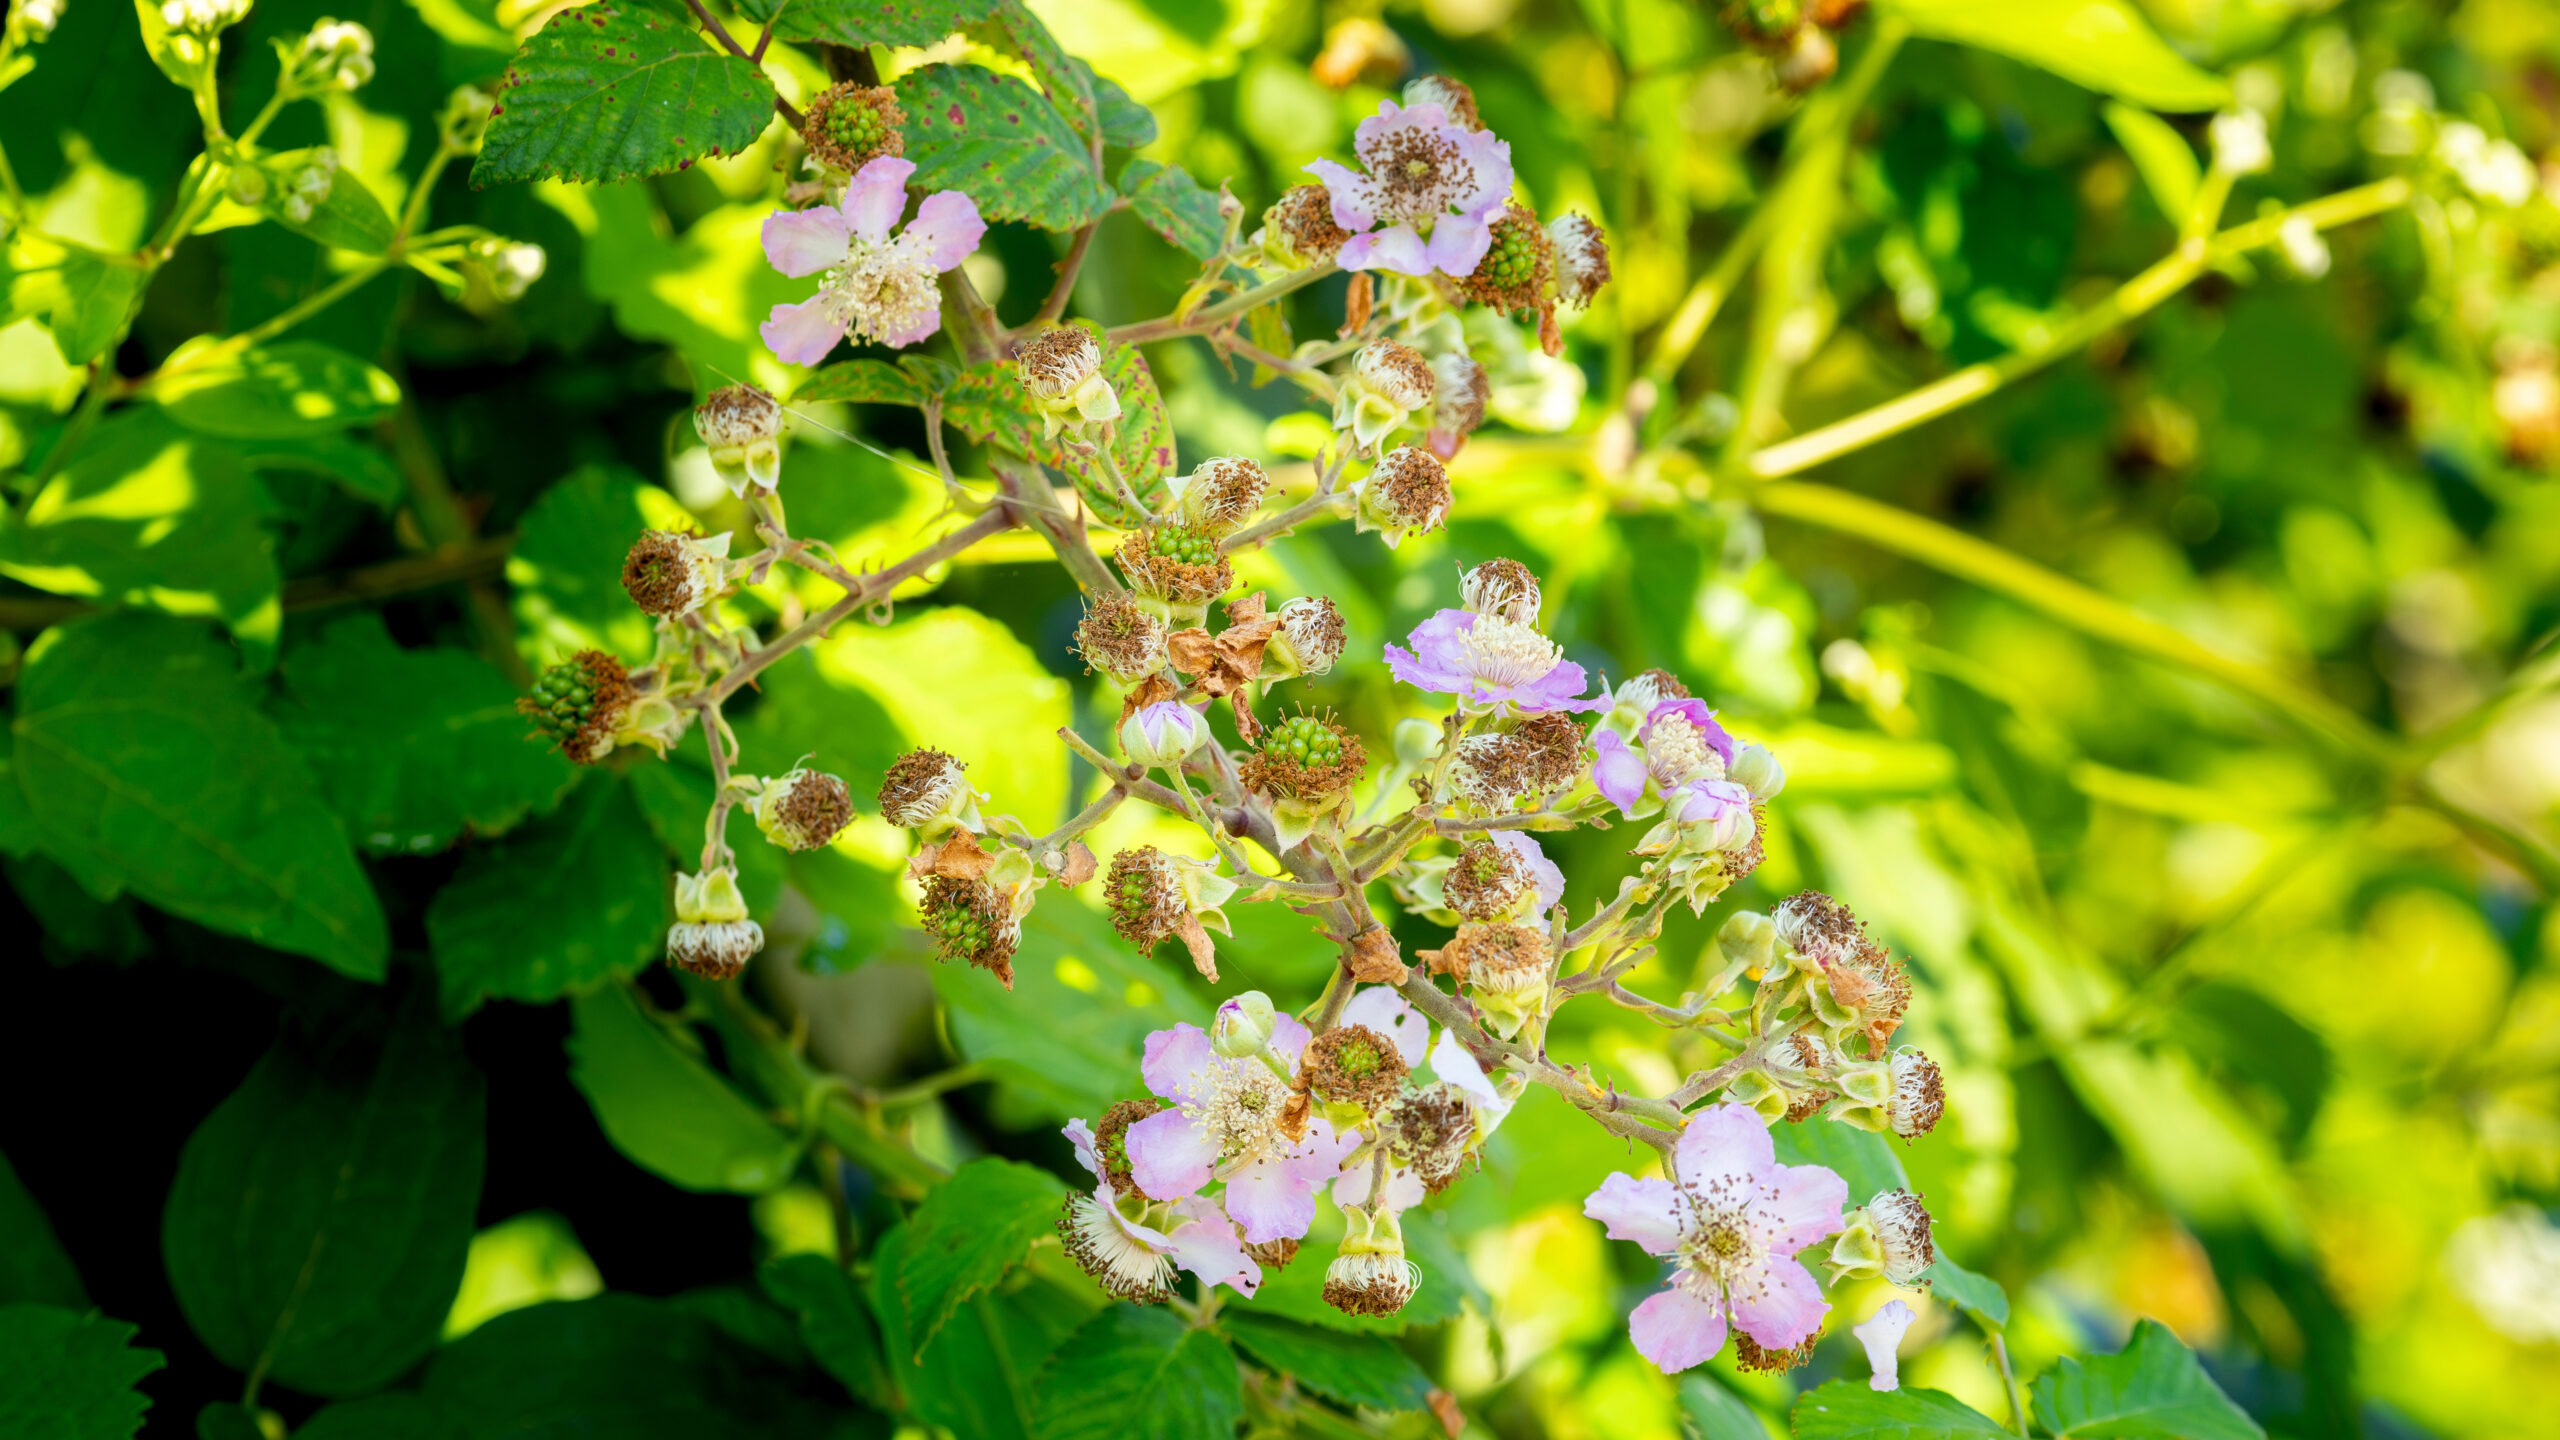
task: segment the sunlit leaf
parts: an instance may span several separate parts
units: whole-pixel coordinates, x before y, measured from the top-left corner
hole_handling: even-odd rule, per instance
[[[1218,192],[1204,187],[1182,168],[1142,159],[1130,161],[1117,180],[1138,218],[1170,244],[1203,260],[1217,253],[1224,239],[1225,223],[1220,213]]]
[[[773,118],[774,86],[759,66],[721,52],[691,24],[659,11],[608,2],[559,12],[520,50],[501,83],[485,142],[471,176],[475,185],[554,178],[591,182],[626,179],[674,171],[709,155],[734,155],[754,142]]]
[[[2201,178],[2201,168],[2189,141],[2175,129],[2149,112],[2120,102],[2109,102],[2102,114],[2128,155],[2162,214],[2173,223],[2183,223],[2192,209]]]
[[[224,352],[194,361],[182,350],[148,392],[182,425],[204,434],[249,440],[327,434],[365,424],[383,416],[400,402],[399,386],[382,370],[317,341],[292,340]]]
[[[2229,102],[2228,82],[2195,66],[2163,42],[2130,0],[2043,0],[2028,5],[2006,0],[1878,0],[1878,12],[1904,20],[1916,35],[1976,46],[2040,67],[2093,90],[2166,111],[2207,111]]]
[[[1110,1103],[1127,1095],[1134,1081],[1131,1057],[1139,1054],[1146,1034],[1184,1020],[1205,1024],[1206,1010],[1165,968],[1119,939],[1097,913],[1077,899],[1051,891],[1026,919],[1011,992],[974,967],[950,964],[935,967],[935,988],[949,1010],[953,1036],[963,1054],[986,1065],[1041,1110],[1061,1119],[1077,1115],[1096,1120]]]
[[[1049,229],[1068,230],[1101,218],[1113,197],[1097,174],[1086,143],[1062,112],[1022,81],[978,66],[937,64],[912,72],[898,81],[907,158],[918,164],[910,185],[923,190],[964,190],[987,219],[1024,221]]]
[[[776,36],[791,40],[818,40],[846,46],[929,46],[967,25],[986,19],[1000,0],[786,0],[744,0],[738,9],[755,19],[773,21]]]
[[[1794,1440],[1970,1440],[2010,1434],[2002,1425],[1941,1391],[1910,1387],[1882,1392],[1871,1390],[1865,1380],[1833,1380],[1798,1397],[1790,1414]]]
[[[961,1304],[991,1288],[1026,1257],[1032,1243],[1054,1233],[1067,1191],[1053,1176],[1029,1166],[990,1157],[964,1164],[946,1183],[933,1189],[909,1219],[906,1245],[898,1267],[897,1284],[910,1321],[910,1344],[917,1353],[935,1338]]]
[[[2032,1386],[2037,1419],[2057,1435],[2073,1440],[2264,1440],[2265,1431],[2213,1383],[2194,1354],[2156,1320],[2139,1320],[2128,1343],[2119,1353],[2079,1358],[2065,1356]]]
[[[633,606],[619,584],[623,558],[643,529],[693,528],[690,515],[663,489],[644,485],[620,469],[592,465],[549,487],[521,521],[518,542],[507,560],[507,575],[521,631],[519,642],[526,659],[538,668],[557,662],[584,648],[603,648],[636,665],[651,653],[654,632],[650,617]]]

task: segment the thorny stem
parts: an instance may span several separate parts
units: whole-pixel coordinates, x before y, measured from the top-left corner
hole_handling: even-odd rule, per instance
[[[860,583],[825,610],[807,618],[761,648],[749,652],[722,679],[705,692],[702,703],[716,704],[749,683],[755,675],[788,653],[825,634],[832,626],[857,610],[886,598],[897,586],[1016,524],[1012,516],[1002,510],[993,510],[885,570],[860,577]]]

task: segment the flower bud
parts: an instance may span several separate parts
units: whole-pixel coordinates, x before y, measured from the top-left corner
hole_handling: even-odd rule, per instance
[[[965,779],[965,765],[944,752],[928,748],[909,752],[889,767],[877,797],[881,813],[891,824],[919,831],[926,840],[942,839],[958,827],[981,833],[985,827],[977,806],[984,797],[971,789]]]
[[[1141,707],[1130,715],[1120,727],[1119,736],[1124,755],[1134,764],[1147,767],[1176,768],[1199,747],[1208,732],[1200,714],[1178,701],[1160,701]]]
[[[1114,592],[1093,598],[1076,631],[1077,650],[1088,666],[1122,685],[1132,687],[1159,671],[1168,662],[1167,629],[1163,621],[1122,594]]]
[[[2264,117],[2254,110],[2241,109],[2221,113],[2213,117],[2208,127],[2213,170],[2234,177],[2267,171],[2272,166],[2272,152]]]
[[[1260,242],[1265,260],[1275,269],[1293,271],[1332,261],[1351,234],[1334,221],[1330,194],[1322,185],[1304,184],[1291,187],[1264,213]]]
[[[1944,1113],[1943,1077],[1938,1066],[1913,1046],[1897,1047],[1887,1060],[1842,1066],[1837,1080],[1841,1098],[1830,1106],[1829,1117],[1862,1128],[1915,1140],[1931,1131]]]
[[[621,583],[635,604],[647,614],[663,618],[679,618],[702,609],[725,588],[726,561],[733,537],[725,532],[707,539],[679,532],[645,530],[627,554]]]
[[[1011,988],[1012,958],[1019,947],[1021,920],[1012,897],[987,880],[935,875],[928,879],[920,911],[923,928],[935,941],[937,960],[961,960],[992,973]]]
[[[1847,1212],[1845,1228],[1832,1247],[1827,1263],[1835,1279],[1880,1277],[1894,1285],[1908,1288],[1917,1285],[1936,1259],[1930,1217],[1919,1195],[1904,1188],[1878,1193],[1866,1205]]]
[[[782,409],[773,396],[753,385],[737,384],[714,390],[694,411],[697,432],[708,448],[713,467],[735,496],[743,497],[750,485],[770,490],[778,486]]]
[[[1276,1027],[1276,1015],[1271,999],[1260,990],[1241,992],[1223,1002],[1214,1016],[1211,1031],[1212,1046],[1217,1053],[1228,1058],[1241,1059],[1257,1057],[1268,1048]]]
[[[1378,531],[1391,549],[1407,534],[1438,529],[1447,516],[1453,497],[1444,466],[1429,450],[1404,445],[1385,455],[1360,484],[1355,515],[1355,531]]]
[[[1329,672],[1340,659],[1346,640],[1346,628],[1338,607],[1328,596],[1303,596],[1285,603],[1275,614],[1279,626],[1266,646],[1263,679],[1276,680],[1301,675],[1318,677]]]
[[[49,38],[61,19],[64,0],[19,0],[9,9],[7,25],[14,38],[23,44],[39,43]]]
[[[1721,17],[1728,30],[1747,44],[1770,54],[1784,54],[1804,24],[1803,0],[1726,0]]]
[[[168,0],[160,6],[160,17],[169,30],[200,38],[208,38],[245,19],[251,10],[250,0]]]
[[[732,866],[693,874],[678,874],[675,882],[676,922],[670,929],[667,941],[668,960],[682,969],[711,980],[724,980],[739,974],[764,943],[761,927],[750,918]]]
[[[1115,391],[1100,372],[1102,353],[1093,331],[1081,325],[1058,325],[1016,343],[1013,351],[1019,379],[1042,412],[1044,438],[1051,440],[1068,431],[1082,440],[1095,426],[1115,420],[1123,413]]]
[[[808,103],[800,130],[810,158],[823,168],[850,176],[875,159],[902,156],[904,144],[901,128],[905,117],[891,89],[849,81],[833,85]]]
[[[563,755],[579,764],[595,763],[613,750],[620,725],[634,698],[628,670],[618,658],[599,650],[587,650],[543,671],[529,697],[519,699],[516,706]]]
[[[1398,1219],[1393,1212],[1370,1213],[1359,1208],[1345,1212],[1351,1228],[1327,1269],[1322,1294],[1327,1303],[1346,1314],[1389,1316],[1401,1310],[1419,1288],[1420,1270],[1406,1258]]]
[[[1612,277],[1610,253],[1606,235],[1595,222],[1578,212],[1570,212],[1554,221],[1549,228],[1549,238],[1553,248],[1557,298],[1562,304],[1577,309],[1586,308]]]
[[[1420,105],[1436,105],[1441,108],[1447,121],[1468,130],[1480,131],[1485,129],[1476,99],[1470,87],[1448,74],[1436,73],[1417,77],[1407,83],[1402,93],[1402,104],[1408,108]]]
[[[1263,502],[1268,483],[1266,471],[1257,461],[1243,457],[1216,457],[1203,461],[1189,477],[1178,477],[1174,482],[1179,515],[1193,527],[1211,536],[1224,537],[1251,519]]]
[[[1699,780],[1690,782],[1666,798],[1666,814],[1674,824],[1700,833],[1699,844],[1708,849],[1729,850],[1751,836],[1755,824],[1749,792],[1727,780]]]
[[[808,851],[828,845],[854,817],[848,786],[837,776],[798,767],[783,776],[765,781],[752,809],[756,825],[769,841],[791,851]]]
[[[1213,535],[1178,522],[1159,520],[1127,534],[1113,556],[1133,587],[1138,593],[1163,602],[1176,613],[1196,618],[1210,601],[1234,588],[1234,573]]]
[[[1764,801],[1773,799],[1783,791],[1786,778],[1782,767],[1771,752],[1757,744],[1745,743],[1736,748],[1733,760],[1726,770],[1726,778],[1741,785],[1757,799]]]
[[[1442,882],[1443,897],[1449,908],[1466,921],[1485,922],[1516,919],[1528,912],[1537,899],[1536,878],[1523,858],[1507,847],[1486,839],[1468,844],[1455,859]]]
[[[353,92],[371,80],[375,74],[374,38],[364,25],[323,18],[309,31],[285,67],[281,83],[289,90],[305,93],[331,89]]]
[[[1520,625],[1535,625],[1543,602],[1538,577],[1522,563],[1502,557],[1478,565],[1462,574],[1461,595],[1464,608],[1479,615],[1493,615]]]
[[[1470,300],[1500,312],[1512,312],[1540,305],[1553,282],[1554,244],[1534,212],[1515,203],[1508,205],[1490,224],[1490,245],[1472,272],[1456,281],[1458,290]]]
[[[509,303],[519,300],[547,270],[547,254],[539,245],[490,237],[471,242],[466,252],[465,269],[487,285],[489,293],[499,301]]]
[[[1344,381],[1336,398],[1334,429],[1351,431],[1357,451],[1374,454],[1394,431],[1407,424],[1412,413],[1431,406],[1437,385],[1430,363],[1420,351],[1399,342],[1382,338],[1370,342],[1356,355],[1354,376]]]
[[[1730,915],[1718,931],[1715,942],[1727,965],[1738,962],[1744,965],[1746,974],[1757,976],[1770,974],[1775,957],[1778,930],[1769,916],[1745,911]]]
[[[440,131],[444,145],[459,154],[473,154],[479,150],[496,103],[490,94],[476,86],[465,85],[454,90],[439,118]]]
[[[1453,459],[1466,441],[1483,423],[1491,395],[1491,380],[1484,367],[1463,351],[1451,350],[1433,360],[1435,381],[1434,404],[1425,446],[1443,461]]]
[[[1437,757],[1442,739],[1442,727],[1430,720],[1415,716],[1399,720],[1392,735],[1397,764],[1406,769],[1419,769]]]
[[[1799,29],[1787,51],[1773,66],[1773,76],[1783,88],[1793,94],[1802,95],[1823,83],[1836,73],[1838,62],[1838,49],[1827,33],[1811,24]]]

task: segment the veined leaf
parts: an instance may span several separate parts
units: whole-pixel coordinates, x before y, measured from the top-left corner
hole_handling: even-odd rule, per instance
[[[754,1194],[770,1191],[788,1179],[799,1155],[799,1141],[642,1011],[628,986],[609,983],[572,1001],[575,1029],[569,1043],[572,1079],[594,1109],[601,1126],[620,1151],[651,1172],[687,1190]]]
[[[1122,171],[1117,182],[1140,220],[1167,242],[1203,261],[1218,253],[1227,232],[1218,193],[1201,186],[1186,170],[1145,159],[1134,159]]]
[[[991,361],[972,366],[945,393],[945,418],[976,441],[1003,446],[1068,474],[1095,513],[1117,525],[1132,525],[1145,518],[1126,503],[1098,456],[1088,457],[1044,439],[1034,417],[1038,412],[1010,362]],[[1136,346],[1110,343],[1096,328],[1096,337],[1103,350],[1101,374],[1113,387],[1123,411],[1111,433],[1109,454],[1141,506],[1152,510],[1167,494],[1165,479],[1176,465],[1176,446],[1169,415],[1145,359]]]
[[[1241,1385],[1233,1352],[1210,1331],[1190,1329],[1178,1317],[1162,1309],[1119,1304],[1103,1310],[1075,1332],[1053,1355],[1037,1389],[1037,1434],[1044,1440],[1188,1440],[1232,1434],[1241,1418]]]
[[[400,387],[383,371],[335,348],[315,341],[290,340],[220,354],[213,358],[192,362],[182,348],[148,392],[182,426],[202,434],[249,440],[324,435],[371,423],[399,405]]]
[[[1064,113],[1018,79],[975,65],[935,64],[908,74],[896,86],[905,115],[905,155],[919,166],[911,184],[923,190],[965,190],[985,218],[1023,221],[1051,230],[1071,230],[1098,219],[1109,210],[1113,196],[1095,172],[1088,144]]]
[[[801,1340],[819,1365],[844,1384],[851,1393],[874,1408],[888,1413],[898,1409],[897,1389],[885,1360],[879,1328],[852,1276],[822,1256],[803,1252],[766,1261],[757,1276],[766,1295],[799,1318]]]
[[[1423,1408],[1432,1387],[1430,1379],[1394,1342],[1380,1335],[1345,1333],[1244,1310],[1222,1311],[1221,1326],[1248,1355],[1272,1371],[1295,1378],[1299,1385],[1343,1404],[1407,1410]]]
[[[425,922],[447,1014],[464,1016],[491,997],[543,1003],[636,970],[657,957],[663,945],[669,908],[670,864],[619,776],[592,775],[551,817],[520,829],[497,846],[476,850],[428,906]]]
[[[1026,1258],[1033,1243],[1053,1231],[1068,1191],[1054,1177],[1030,1166],[990,1157],[963,1165],[949,1181],[930,1192],[908,1222],[907,1243],[900,1260],[896,1281],[910,1321],[911,1354],[920,1354],[963,1302],[988,1290]]]
[[[128,1440],[138,1432],[151,1401],[136,1388],[140,1380],[166,1365],[161,1352],[131,1346],[137,1327],[50,1304],[0,1304],[0,1432],[18,1440]]]
[[[738,154],[757,139],[774,116],[775,87],[759,66],[713,49],[688,21],[621,3],[603,3],[560,11],[519,51],[504,77],[480,158],[472,171],[473,185],[555,178],[591,183],[672,172],[706,156]]]
[[[523,518],[505,569],[520,629],[519,652],[537,669],[560,661],[582,648],[602,648],[634,661],[650,653],[654,635],[651,619],[631,605],[619,582],[623,558],[641,530],[691,528],[692,518],[667,490],[639,483],[627,470],[598,465],[586,467],[546,489]]]
[[[1705,1373],[1694,1371],[1680,1378],[1679,1396],[1683,1433],[1687,1440],[1769,1440],[1769,1427],[1736,1393]]]
[[[917,1350],[907,1341],[912,1318],[896,1284],[910,1230],[902,1223],[883,1235],[875,1248],[869,1298],[908,1411],[918,1419],[974,1440],[1034,1440],[1035,1398],[1030,1382],[1047,1357],[1094,1314],[1100,1291],[1028,1283],[966,1302],[937,1338]],[[918,1354],[912,1364],[901,1357]]]
[[[909,371],[877,360],[852,360],[830,365],[812,374],[790,396],[792,403],[840,402],[923,406],[932,395]]]
[[[1967,1268],[1942,1253],[1926,1275],[1934,1294],[1966,1311],[1988,1330],[2004,1329],[2010,1317],[2009,1299],[2004,1289],[1989,1278]]]
[[[1795,1440],[1985,1440],[2010,1434],[2002,1425],[1941,1391],[1909,1387],[1883,1392],[1871,1390],[1865,1380],[1833,1380],[1800,1396],[1792,1409],[1791,1426]]]
[[[1002,0],[743,0],[739,10],[757,20],[772,20],[776,37],[788,40],[816,40],[849,46],[928,46],[965,27],[986,19]]]
[[[1907,22],[1915,35],[1974,46],[2037,66],[2092,90],[2170,112],[2213,110],[2229,102],[2230,88],[2225,80],[2199,68],[2165,44],[2130,0],[2043,0],[2027,5],[2012,0],[1879,0],[1878,10]]]
[[[2138,1321],[2127,1345],[2118,1354],[2062,1359],[2032,1386],[2036,1417],[2057,1436],[2085,1440],[2264,1440],[2264,1430],[2212,1382],[2195,1355],[2156,1320]]]
[[[189,1139],[165,1211],[162,1240],[171,1283],[192,1328],[225,1363],[309,1393],[335,1396],[375,1389],[432,1351],[462,1279],[482,1179],[484,1088],[454,1033],[441,1028],[423,986],[385,1023],[331,1025],[325,1035],[287,1034]]]

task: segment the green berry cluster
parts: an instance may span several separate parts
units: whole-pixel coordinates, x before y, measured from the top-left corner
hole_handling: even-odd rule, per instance
[[[541,733],[556,744],[565,744],[582,730],[593,716],[596,703],[596,686],[591,670],[579,660],[573,659],[546,668],[533,688],[531,705],[525,710]]]
[[[1507,220],[1493,227],[1492,244],[1475,272],[1477,278],[1494,288],[1509,291],[1531,284],[1536,280],[1541,262],[1544,238],[1533,220],[1516,221]]]
[[[825,120],[827,137],[848,153],[875,153],[884,150],[886,138],[891,132],[877,106],[860,103],[841,103],[831,106]]]
[[[1272,727],[1262,747],[1263,753],[1274,760],[1287,759],[1304,768],[1323,768],[1338,764],[1342,758],[1342,739],[1332,727],[1318,717],[1302,714],[1287,719]]]
[[[943,954],[950,957],[971,958],[984,954],[991,948],[993,937],[986,912],[963,895],[956,895],[925,917],[925,926],[937,939]]]
[[[1333,1055],[1333,1065],[1341,1077],[1355,1082],[1365,1080],[1379,1072],[1383,1064],[1383,1058],[1377,1046],[1364,1036],[1355,1036],[1336,1048]]]
[[[1143,869],[1132,866],[1122,875],[1116,888],[1109,894],[1109,902],[1115,914],[1126,924],[1132,926],[1141,925],[1152,919],[1154,908],[1150,875]]]
[[[1804,22],[1804,8],[1799,0],[1730,0],[1724,10],[1724,20],[1729,29],[1746,42],[1762,46],[1778,46],[1794,37]]]
[[[1187,526],[1171,525],[1160,528],[1149,539],[1149,547],[1153,554],[1166,560],[1189,566],[1208,567],[1218,563],[1218,545],[1215,538],[1200,530]]]

